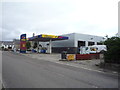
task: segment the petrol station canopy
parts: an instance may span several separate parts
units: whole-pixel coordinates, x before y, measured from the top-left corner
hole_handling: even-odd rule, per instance
[[[63,36],[49,35],[45,34],[42,34],[28,38],[29,41],[37,41],[46,42],[60,40],[67,40],[69,38],[64,36]]]

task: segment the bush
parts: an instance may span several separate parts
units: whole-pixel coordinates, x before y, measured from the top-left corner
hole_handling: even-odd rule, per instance
[[[108,63],[116,63],[120,64],[120,38],[118,37],[113,37],[111,38],[110,38],[105,41],[105,45],[107,46],[107,52],[105,52],[105,62]]]
[[[26,43],[26,46],[27,50],[31,48],[31,44],[28,40]]]

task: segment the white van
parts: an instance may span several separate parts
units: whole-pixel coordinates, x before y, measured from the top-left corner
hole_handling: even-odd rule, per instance
[[[95,53],[100,53],[106,51],[107,51],[107,49],[106,45],[94,45],[86,47],[86,54]]]

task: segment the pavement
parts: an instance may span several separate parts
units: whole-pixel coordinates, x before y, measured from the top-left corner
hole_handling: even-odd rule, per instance
[[[35,57],[31,58],[29,54],[25,54],[27,55],[25,56],[22,54],[11,52],[3,52],[3,60],[2,64],[3,67],[2,72],[3,84],[5,87],[6,88],[118,88],[118,76],[116,75],[111,74],[104,72],[106,73],[99,72],[92,70],[79,67],[81,64],[76,67],[77,64],[75,63],[69,64],[72,62],[66,62],[53,59],[50,58],[50,57],[55,55],[56,58],[59,57],[59,54],[48,55],[44,54],[38,54],[38,56],[40,57],[36,58],[37,55],[35,54],[32,56],[36,55]],[[49,60],[49,61],[47,60],[48,58]],[[68,64],[63,64],[66,63]],[[45,58],[46,56],[46,60]]]
[[[61,54],[46,54],[32,53],[28,53],[26,54],[21,54],[32,58],[35,58],[41,60],[41,59],[44,60],[56,63],[67,65],[75,67],[83,68],[84,69],[91,70],[99,72],[103,72],[115,74],[117,75],[119,73],[115,70],[111,70],[106,68],[100,68],[99,64],[101,64],[99,63],[104,61],[101,59],[86,60],[75,60],[71,61],[65,60],[61,60]]]

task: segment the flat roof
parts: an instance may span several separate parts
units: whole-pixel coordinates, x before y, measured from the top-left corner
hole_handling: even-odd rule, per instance
[[[49,35],[45,34],[41,34],[36,36],[30,37],[27,39],[30,41],[36,41],[47,42],[51,40],[52,41],[63,40],[67,40],[69,38],[64,36],[63,36]]]

